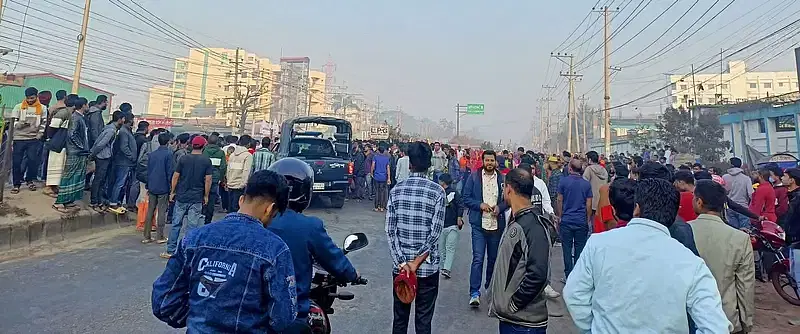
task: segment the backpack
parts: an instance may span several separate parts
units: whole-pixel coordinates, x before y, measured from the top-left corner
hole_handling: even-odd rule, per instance
[[[148,174],[148,170],[149,154],[151,151],[152,142],[148,141],[142,145],[137,161],[135,172],[137,180],[140,182],[145,183],[147,182]]]

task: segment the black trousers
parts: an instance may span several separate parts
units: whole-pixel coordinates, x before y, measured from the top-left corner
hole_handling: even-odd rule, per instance
[[[111,158],[106,159],[95,159],[95,166],[96,166],[93,180],[91,184],[91,192],[90,203],[95,205],[100,204],[108,204],[110,195],[107,191],[109,178],[111,169]]]
[[[434,313],[435,303],[438,296],[439,282],[439,273],[437,272],[427,277],[418,277],[417,282],[417,295],[413,302],[415,305],[415,332],[418,334],[428,334],[432,333],[431,324]],[[393,323],[393,334],[406,334],[408,330],[408,325],[411,309],[411,304],[406,304],[400,301],[396,294],[393,290],[393,312],[394,316]],[[393,274],[393,278],[397,276]]]
[[[12,157],[12,180],[15,187],[21,186],[24,177],[24,182],[32,182],[38,175],[38,170],[40,162],[41,152],[41,141],[36,139],[31,139],[27,140],[13,140]]]

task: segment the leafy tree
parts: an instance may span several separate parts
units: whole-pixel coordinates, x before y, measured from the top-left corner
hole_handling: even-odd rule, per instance
[[[667,108],[659,118],[659,123],[656,124],[658,139],[665,145],[669,145],[681,152],[692,152],[692,136],[694,132],[695,122],[688,111],[682,108],[678,109],[671,108]]]
[[[636,128],[629,131],[629,142],[632,147],[638,151],[642,149],[646,146],[655,146],[656,142],[656,132],[650,126],[646,125],[641,125]]]
[[[692,132],[693,152],[698,155],[704,162],[717,162],[723,157],[730,147],[730,142],[723,139],[724,135],[724,131],[719,121],[717,110],[698,111],[697,123]]]

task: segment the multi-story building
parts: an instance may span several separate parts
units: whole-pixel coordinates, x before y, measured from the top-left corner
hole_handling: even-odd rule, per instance
[[[667,90],[666,103],[674,108],[682,107],[686,108],[697,105],[724,104],[738,103],[766,97],[785,94],[798,90],[797,72],[793,71],[769,72],[748,72],[744,61],[729,61],[726,71],[719,73],[698,73],[693,76],[675,75],[668,75],[670,86]]]
[[[143,113],[147,116],[169,117],[171,108],[172,96],[172,87],[166,86],[154,86],[149,89],[147,110]]]
[[[302,84],[281,81],[281,64],[273,64],[269,59],[241,49],[209,48],[205,49],[191,48],[187,57],[175,59],[173,82],[171,86],[157,86],[150,89],[147,113],[172,118],[190,118],[226,120],[229,125],[234,126],[239,123],[241,104],[247,105],[247,124],[262,121],[270,121],[270,114],[283,96],[280,93],[294,89],[302,92],[294,95],[303,96],[303,109],[308,110],[310,114],[323,114],[325,97],[325,73],[309,69]],[[238,99],[235,93],[238,88],[239,94]]]

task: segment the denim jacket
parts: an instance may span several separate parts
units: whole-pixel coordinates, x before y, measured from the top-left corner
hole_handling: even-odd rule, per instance
[[[260,221],[250,216],[237,213],[232,213],[222,220],[191,231],[179,244],[175,253],[169,260],[163,273],[153,284],[152,301],[153,315],[175,328],[188,327],[188,333],[270,333],[283,331],[294,321],[297,312],[296,287],[291,255],[288,247],[277,235],[263,227]]]

